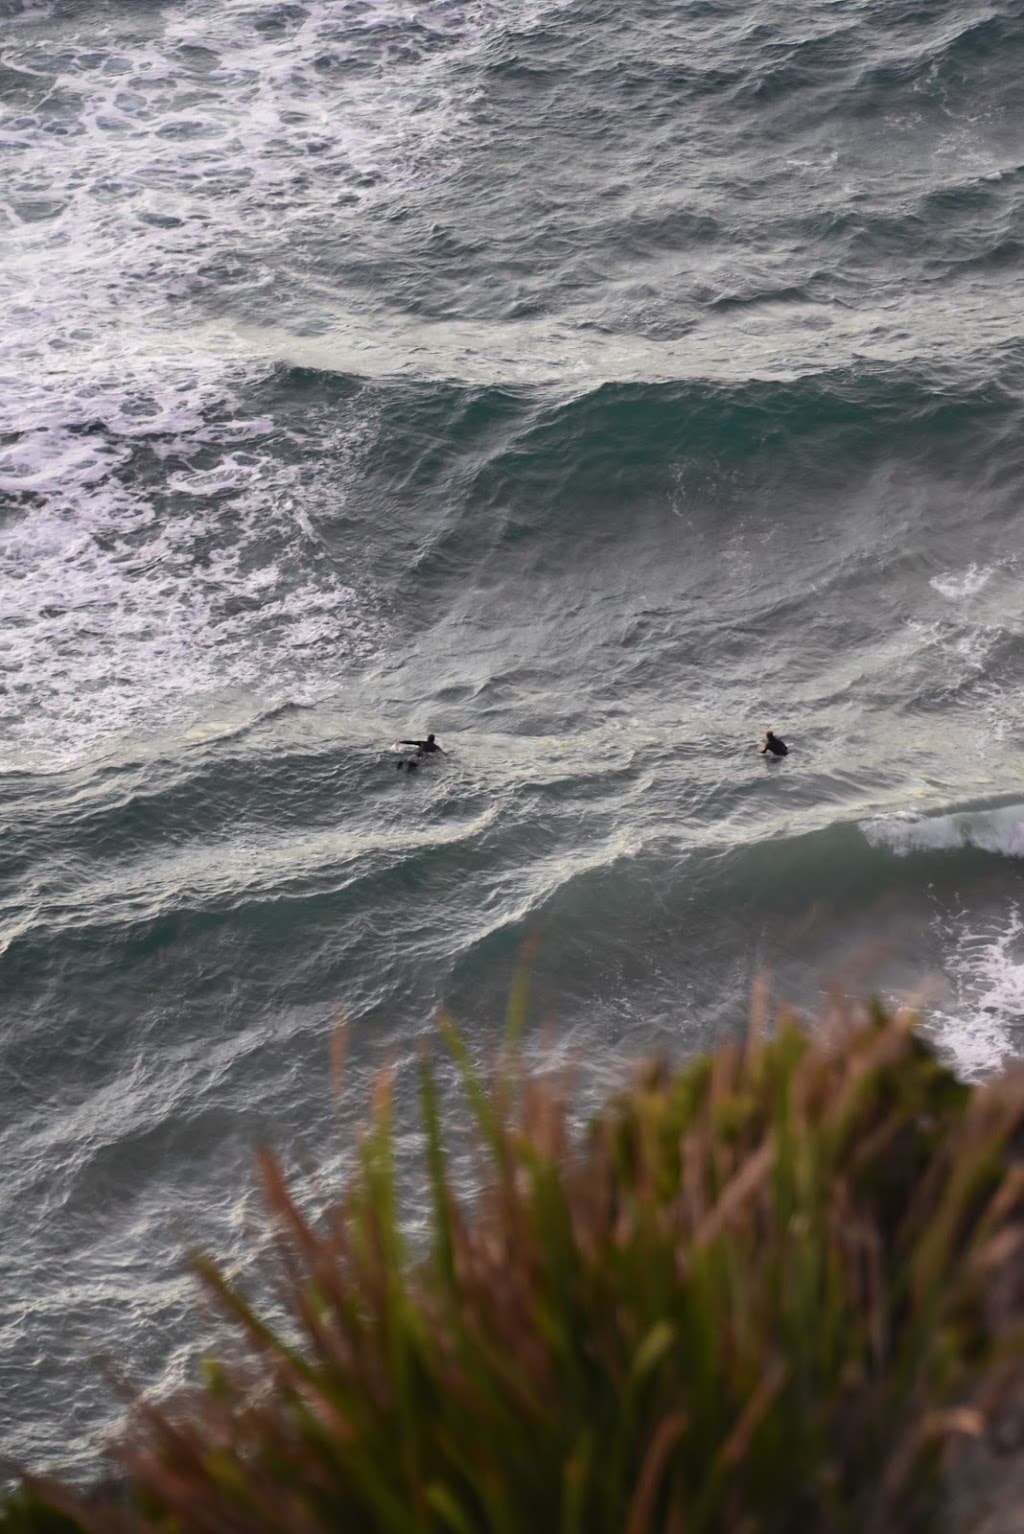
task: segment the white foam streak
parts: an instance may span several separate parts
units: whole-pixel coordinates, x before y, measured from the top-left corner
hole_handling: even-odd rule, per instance
[[[977,928],[964,917],[946,933],[949,950],[945,971],[953,994],[950,1004],[931,1013],[942,1045],[950,1054],[960,1074],[972,1080],[997,1071],[1009,1057],[1019,1053],[1018,1031],[1024,1022],[1024,928],[1018,908],[1013,909],[1003,924]]]
[[[452,64],[510,18],[521,28],[562,1],[504,8],[469,0],[408,5],[357,0],[313,0],[274,12],[252,0],[184,0],[152,11],[29,8],[0,38],[0,61],[12,74],[15,104],[0,132],[0,296],[6,321],[0,344],[0,647],[7,685],[0,693],[0,762],[75,759],[112,735],[198,717],[205,694],[238,687],[255,692],[259,704],[338,684],[344,661],[378,644],[372,598],[357,567],[342,577],[313,532],[317,498],[345,496],[344,468],[374,436],[372,420],[338,417],[302,449],[312,464],[305,478],[284,462],[270,422],[246,418],[245,391],[271,366],[272,351],[244,316],[308,326],[309,285],[299,278],[307,242],[332,231],[340,242],[360,209],[452,174],[468,102]]]
[[[960,812],[952,815],[918,818],[895,817],[866,822],[861,828],[866,838],[872,845],[884,847],[902,857],[915,853],[933,853],[971,847],[1007,857],[1024,857],[1024,805],[1010,805],[992,809]]]
[[[966,570],[958,573],[951,572],[931,578],[930,585],[949,602],[960,602],[977,595],[989,581],[994,573],[994,568],[990,566],[979,566],[972,562]]]

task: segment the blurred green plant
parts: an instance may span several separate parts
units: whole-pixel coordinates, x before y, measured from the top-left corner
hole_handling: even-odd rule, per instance
[[[27,1489],[11,1497],[0,1510],[0,1534],[80,1534],[83,1526],[73,1514],[60,1511],[43,1497]]]
[[[1024,1246],[1024,1080],[1011,1076],[974,1088],[956,1079],[901,1014],[823,1019],[810,1034],[782,1015],[770,1040],[726,1045],[676,1071],[649,1065],[581,1131],[566,1078],[532,1075],[517,1060],[525,991],[510,1006],[508,1051],[492,1079],[482,1077],[450,1021],[440,1023],[470,1103],[480,1170],[472,1199],[455,1197],[432,1064],[421,1064],[420,1097],[432,1218],[427,1250],[411,1251],[401,1230],[390,1081],[381,1081],[354,1175],[339,1202],[314,1222],[300,1208],[275,1158],[260,1160],[287,1328],[274,1327],[212,1261],[199,1260],[199,1274],[244,1339],[246,1362],[208,1362],[201,1390],[170,1413],[142,1403],[117,1454],[132,1510],[83,1505],[57,1486],[32,1483],[35,1513],[7,1513],[2,1534],[67,1534],[54,1509],[86,1530],[210,1534],[655,1534],[800,1534],[932,1529],[943,1461],[958,1436],[982,1433],[988,1410],[1019,1376],[1024,1294],[1019,1275]]]

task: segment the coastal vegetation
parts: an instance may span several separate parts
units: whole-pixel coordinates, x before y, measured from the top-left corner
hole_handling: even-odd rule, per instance
[[[276,1299],[255,1301],[210,1259],[197,1259],[198,1278],[231,1324],[192,1395],[164,1409],[139,1401],[113,1454],[117,1492],[85,1499],[64,1486],[30,1480],[0,1514],[2,1533],[324,1534],[341,1529],[385,1534],[756,1534],[936,1529],[950,1465],[1019,1385],[1024,1299],[1024,1081],[1012,1076],[966,1085],[937,1057],[912,1017],[872,1006],[853,1014],[839,1006],[807,1026],[784,1012],[680,1068],[651,1063],[584,1124],[569,1076],[532,1072],[521,1063],[515,1020],[500,1064],[485,1076],[448,1020],[440,1029],[459,1070],[476,1161],[473,1196],[457,1197],[433,1064],[421,1062],[422,1186],[431,1211],[426,1239],[408,1239],[396,1170],[393,1080],[381,1079],[347,1187],[313,1215],[271,1155],[260,1160]]]

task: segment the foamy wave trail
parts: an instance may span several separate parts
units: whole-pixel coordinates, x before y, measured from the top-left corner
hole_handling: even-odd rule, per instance
[[[351,584],[359,564],[347,570],[325,556],[307,517],[322,495],[299,463],[283,461],[274,449],[270,423],[242,417],[223,372],[204,390],[195,367],[175,370],[155,365],[131,378],[92,378],[86,413],[72,401],[40,406],[40,422],[0,455],[10,505],[18,507],[0,534],[0,597],[6,617],[1,642],[5,676],[0,715],[6,765],[65,764],[126,733],[153,733],[236,708],[239,696],[302,697],[323,689],[331,668],[374,651],[379,629],[368,593]],[[342,430],[322,433],[317,446],[341,468],[350,446]]]
[[[5,97],[14,107],[0,130],[5,166],[0,284],[6,324],[0,374],[0,735],[4,765],[67,764],[127,734],[157,733],[290,697],[313,698],[340,685],[348,666],[378,652],[386,628],[359,549],[327,549],[312,529],[319,507],[343,500],[352,469],[376,437],[373,405],[358,402],[342,415],[325,413],[292,441],[251,399],[269,370],[258,332],[270,317],[300,333],[316,325],[308,284],[295,281],[290,252],[342,244],[353,210],[447,177],[465,107],[451,83],[453,59],[485,34],[489,18],[475,3],[424,5],[413,22],[384,4],[349,3],[275,7],[189,0],[154,12],[129,8],[111,13],[98,47],[93,17],[58,6],[15,7],[20,24],[4,36]]]
[[[957,572],[948,572],[931,578],[930,585],[950,602],[958,602],[973,597],[983,590],[994,574],[994,568],[990,566],[979,566],[972,562],[965,571]]]
[[[1024,1034],[1024,929],[1019,906],[1013,904],[1003,914],[984,918],[963,911],[937,922],[946,952],[944,971],[947,991],[930,1007],[929,1022],[937,1031],[941,1044],[965,1078],[978,1079],[997,1071],[1011,1059],[1020,1055]]]
[[[1024,857],[1024,804],[1014,804],[968,809],[948,814],[917,818],[910,816],[895,816],[866,823],[862,827],[865,837],[873,846],[886,848],[901,857],[923,853],[940,853],[972,848],[1010,858]]]
[[[1024,932],[1019,905],[1002,879],[990,884],[978,880],[977,853],[992,855],[996,871],[1003,861],[1024,857],[1024,803],[1016,802],[976,806],[932,817],[892,816],[863,824],[861,828],[869,844],[903,859],[917,859],[927,872],[934,863],[932,897],[937,910],[930,926],[939,952],[938,987],[928,986],[927,1023],[963,1077],[976,1080],[997,1070],[1020,1053],[1024,1035]]]

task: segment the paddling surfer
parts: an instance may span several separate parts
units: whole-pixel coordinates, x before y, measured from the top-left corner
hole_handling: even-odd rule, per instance
[[[399,744],[417,746],[417,757],[423,757],[438,752],[443,755],[447,754],[437,742],[434,734],[430,733],[426,740],[400,740]]]
[[[410,739],[402,739],[397,744],[413,746],[417,748],[415,757],[404,759],[396,763],[396,771],[405,768],[410,772],[415,771],[420,761],[436,753],[447,755],[443,748],[437,743],[434,733],[430,733],[426,740]]]
[[[788,754],[788,748],[785,742],[770,729],[767,729],[764,741],[759,748],[761,755],[768,754],[778,758]]]

